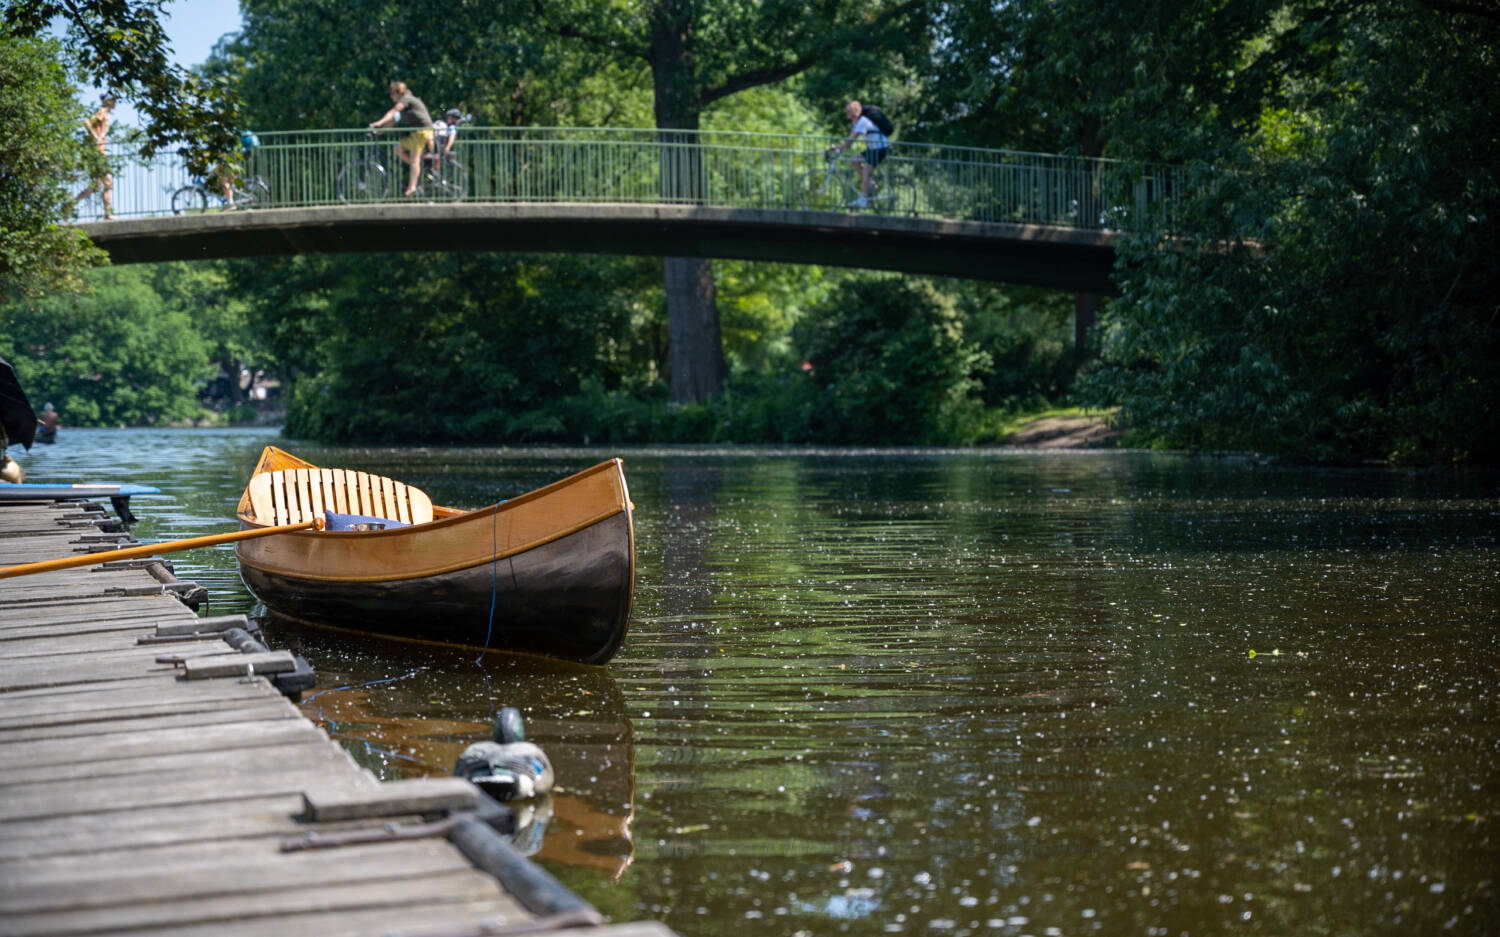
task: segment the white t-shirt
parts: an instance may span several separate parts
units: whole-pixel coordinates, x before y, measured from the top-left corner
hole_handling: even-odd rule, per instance
[[[449,125],[445,120],[439,119],[433,123],[434,137],[434,144],[437,150],[441,150],[445,147],[448,137],[455,136],[459,128],[457,124]]]
[[[874,149],[886,148],[890,145],[889,140],[868,117],[862,115],[853,123],[852,134],[856,135],[864,134],[867,148]]]

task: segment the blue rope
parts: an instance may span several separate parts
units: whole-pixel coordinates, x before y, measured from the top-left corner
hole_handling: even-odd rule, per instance
[[[481,663],[488,648],[492,633],[494,613],[496,605],[498,586],[498,536],[497,532],[498,522],[498,514],[500,503],[496,502],[492,519],[492,594],[485,643],[480,655],[474,660],[476,664]]]

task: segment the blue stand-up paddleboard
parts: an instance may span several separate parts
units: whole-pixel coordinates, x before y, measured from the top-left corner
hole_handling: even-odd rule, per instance
[[[159,488],[135,484],[119,483],[88,483],[66,484],[26,483],[0,483],[0,502],[64,500],[79,500],[101,498],[109,498],[121,520],[127,524],[134,523],[135,519],[129,509],[129,498],[134,495],[161,493]]]

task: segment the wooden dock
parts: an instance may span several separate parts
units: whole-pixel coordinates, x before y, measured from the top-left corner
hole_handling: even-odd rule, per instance
[[[439,778],[381,783],[310,722],[290,700],[310,677],[289,652],[266,649],[243,617],[200,618],[190,606],[204,600],[203,589],[176,580],[163,560],[110,563],[107,551],[134,543],[119,520],[94,503],[37,501],[0,504],[0,567],[98,549],[99,565],[0,580],[0,935],[168,934],[450,937],[568,932],[615,937],[674,937],[667,927],[650,921],[615,925],[511,848],[502,834],[510,814],[464,780]]]

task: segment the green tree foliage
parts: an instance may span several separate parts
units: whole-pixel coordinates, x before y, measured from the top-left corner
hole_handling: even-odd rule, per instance
[[[388,82],[404,80],[435,114],[454,106],[473,114],[480,125],[539,126],[640,126],[649,120],[649,78],[640,67],[626,68],[581,51],[490,4],[421,2],[397,4],[382,0],[242,0],[243,31],[217,51],[208,71],[236,80],[244,98],[247,121],[257,127],[280,130],[361,127],[389,109]]]
[[[932,281],[933,287],[947,294],[962,313],[966,336],[991,358],[993,366],[985,376],[982,397],[985,405],[1007,411],[1044,407],[1065,400],[1072,390],[1077,362],[1073,345],[1073,296],[1061,292],[972,281]]]
[[[105,268],[89,275],[90,292],[85,298],[68,295],[18,300],[0,309],[0,356],[13,362],[32,399],[53,401],[68,424],[75,425],[159,425],[198,418],[197,389],[212,375],[206,344],[186,312],[165,300],[151,286],[148,270]]]
[[[335,440],[383,439],[473,441],[556,439],[565,434],[555,405],[590,380],[632,392],[651,379],[660,304],[646,301],[655,268],[649,261],[623,262],[584,257],[492,257],[465,254],[403,255],[362,258],[303,257],[236,267],[239,288],[259,295],[259,324],[274,355],[296,379],[286,424],[289,434]]]
[[[1224,117],[1253,119],[1259,102],[1240,82],[1248,42],[1268,35],[1275,17],[1284,15],[1287,5],[1256,0],[1214,0],[1190,4],[1156,0],[1098,3],[1087,0],[1016,0],[999,4],[983,0],[958,0],[941,5],[926,107],[920,121],[923,138],[960,144],[1086,155],[1176,160],[1202,156],[1203,134]]]
[[[86,153],[76,132],[81,117],[66,70],[60,63],[61,46],[55,41],[16,36],[0,25],[0,125],[0,234],[0,299],[15,292],[35,296],[51,290],[78,288],[80,272],[104,258],[81,232],[61,224],[72,204],[71,181],[86,175]],[[0,335],[6,331],[0,318]]]
[[[644,64],[651,72],[655,125],[662,132],[699,130],[704,111],[716,102],[752,88],[784,82],[847,48],[878,49],[893,57],[904,49],[920,48],[926,3],[891,0],[837,0],[810,5],[792,0],[699,0],[634,0],[614,5],[601,17],[598,5],[586,0],[513,0],[517,12],[529,12],[544,31],[576,42],[621,65]],[[721,390],[727,373],[711,263],[699,259],[665,258],[664,275],[670,339],[672,399],[679,402],[700,402]],[[697,168],[678,159],[672,172],[663,172],[664,194],[675,200],[693,200],[700,192]]]
[[[225,83],[170,63],[168,41],[160,20],[168,0],[0,0],[0,18],[4,24],[5,40],[42,37],[55,23],[61,26],[63,57],[78,71],[133,102],[146,119],[142,141],[142,154],[148,156],[167,147],[181,152],[199,173],[238,151],[234,97]]]
[[[276,363],[259,339],[252,321],[253,305],[234,284],[228,264],[206,261],[191,263],[169,263],[154,265],[147,272],[152,288],[171,305],[190,317],[197,333],[205,342],[210,362],[225,380],[222,386],[228,397],[222,403],[242,407],[246,405],[248,388],[239,386],[241,370],[275,370]]]
[[[980,413],[979,391],[992,364],[990,357],[964,336],[963,321],[952,299],[923,281],[866,276],[848,280],[805,326],[805,348],[813,369],[810,378],[817,390],[811,428],[814,439],[824,442],[870,444],[958,442],[974,432]]]
[[[1116,402],[1141,437],[1176,446],[1262,450],[1318,459],[1494,460],[1500,456],[1500,382],[1492,365],[1500,349],[1495,299],[1500,293],[1495,215],[1500,192],[1494,155],[1500,142],[1490,104],[1500,93],[1495,19],[1394,0],[1353,7],[1310,5],[1272,37],[1245,76],[1265,76],[1263,116],[1195,180],[1200,196],[1172,231],[1136,239],[1127,251],[1123,294],[1106,333],[1103,365],[1090,382],[1095,402]]]

